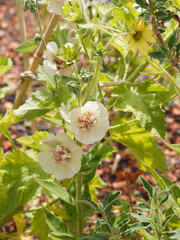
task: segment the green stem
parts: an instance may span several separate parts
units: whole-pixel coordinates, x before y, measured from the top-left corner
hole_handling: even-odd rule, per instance
[[[8,132],[10,131],[6,131],[6,134],[5,134],[7,138],[11,143],[13,150],[17,150],[17,149],[13,140],[11,137],[10,133]]]
[[[112,126],[109,127],[109,130],[115,129],[122,126],[126,124],[129,124],[137,122],[137,121],[138,120],[134,119],[129,121],[116,125]]]
[[[98,0],[96,8],[95,15],[94,17],[97,18],[98,10],[100,2],[100,0]]]
[[[104,102],[102,91],[99,83],[98,84],[98,88],[101,99],[102,104],[106,104]]]
[[[168,78],[177,90],[180,91],[180,88],[177,84],[173,79],[169,73],[162,67],[161,67],[157,61],[153,59],[150,59],[148,55],[146,54],[144,55],[147,61],[157,70],[163,71],[164,75]]]
[[[36,5],[37,9],[36,14],[38,22],[38,24],[39,28],[42,41],[44,48],[45,49],[46,49],[46,45],[43,34],[41,24],[39,13],[38,6],[38,0],[36,0]]]
[[[56,88],[56,92],[57,96],[56,94],[58,101],[58,102],[59,107],[61,105],[59,99],[59,94],[60,96],[59,89],[56,75],[54,75],[54,77]]]
[[[87,101],[90,94],[92,90],[98,75],[100,64],[100,57],[98,57],[98,60],[95,73],[89,87],[89,89],[87,89],[85,98],[84,103],[84,105]]]
[[[148,61],[145,60],[144,62],[139,65],[127,79],[126,81],[129,82],[134,82],[135,80],[140,74],[147,66],[148,65]]]
[[[82,176],[83,175],[79,174],[77,176],[77,180],[76,184],[77,182],[76,191],[76,203],[77,219],[77,224],[78,236],[81,236],[83,233],[83,226],[82,211],[82,205],[79,201],[78,203],[78,200],[81,199],[81,195],[82,183]]]

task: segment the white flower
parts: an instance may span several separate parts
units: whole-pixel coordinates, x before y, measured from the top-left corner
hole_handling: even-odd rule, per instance
[[[105,134],[109,127],[108,115],[108,111],[107,110],[102,103],[101,103],[94,101],[88,101],[83,107],[79,107],[74,109],[68,114],[66,110],[66,113],[63,108],[60,108],[60,113],[65,120],[70,122],[71,123],[71,127],[76,139],[80,142],[84,144],[91,144],[100,140],[105,136]]]
[[[48,4],[47,9],[49,12],[54,13],[60,15],[62,14],[62,8],[64,4],[64,0],[49,0]]]
[[[73,71],[73,67],[71,66],[67,66],[65,65],[65,61],[61,59],[57,58],[57,54],[58,50],[57,44],[54,42],[52,41],[48,43],[44,52],[44,56],[43,54],[44,59],[45,59],[43,63],[45,68],[49,74],[54,76],[54,75],[58,74],[56,75],[68,76],[72,75]]]
[[[41,147],[41,151],[38,156],[38,160],[42,168],[45,172],[49,174],[54,174],[55,179],[61,180],[66,178],[70,178],[74,176],[80,170],[81,166],[82,148],[78,146],[77,145],[66,133],[57,133],[56,137],[54,134],[50,134],[46,137],[45,141],[41,142],[40,149]]]

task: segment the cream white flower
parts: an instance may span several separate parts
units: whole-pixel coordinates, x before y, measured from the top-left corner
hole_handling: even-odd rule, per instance
[[[54,174],[55,179],[61,180],[66,178],[70,178],[74,176],[80,170],[81,166],[82,148],[75,143],[66,133],[57,133],[56,137],[54,134],[49,134],[44,141],[40,144],[41,151],[38,156],[38,160],[42,168],[45,172],[49,174]]]
[[[61,15],[62,13],[62,8],[64,4],[64,0],[49,0],[48,4],[47,9],[49,12],[54,13],[58,15]]]
[[[59,109],[60,113],[65,120],[70,122],[71,123],[71,127],[76,139],[80,142],[84,144],[91,144],[100,140],[105,136],[105,134],[109,127],[108,115],[108,111],[107,110],[102,103],[101,103],[94,101],[88,101],[83,107],[79,107],[74,109],[69,113],[62,108]]]
[[[72,75],[73,71],[73,67],[71,66],[66,66],[64,60],[58,58],[57,56],[58,48],[56,43],[52,41],[48,43],[44,52],[43,58],[44,56],[44,61],[43,63],[45,68],[49,74],[54,76],[55,75],[68,76]]]

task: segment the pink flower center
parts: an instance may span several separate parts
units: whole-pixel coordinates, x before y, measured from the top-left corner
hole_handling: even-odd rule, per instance
[[[88,112],[87,113],[82,115],[79,119],[79,127],[80,127],[82,131],[86,131],[90,132],[94,130],[94,128],[97,123],[97,119],[92,113]]]
[[[54,162],[56,165],[60,164],[65,165],[69,165],[69,160],[70,160],[72,156],[70,152],[61,145],[57,145],[55,149],[52,153],[52,155],[54,158]]]

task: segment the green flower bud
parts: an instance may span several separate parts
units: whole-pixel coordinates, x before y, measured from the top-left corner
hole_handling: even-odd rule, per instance
[[[27,10],[28,9],[33,13],[35,13],[37,11],[36,2],[37,1],[31,0],[25,0],[24,2],[24,6]]]

